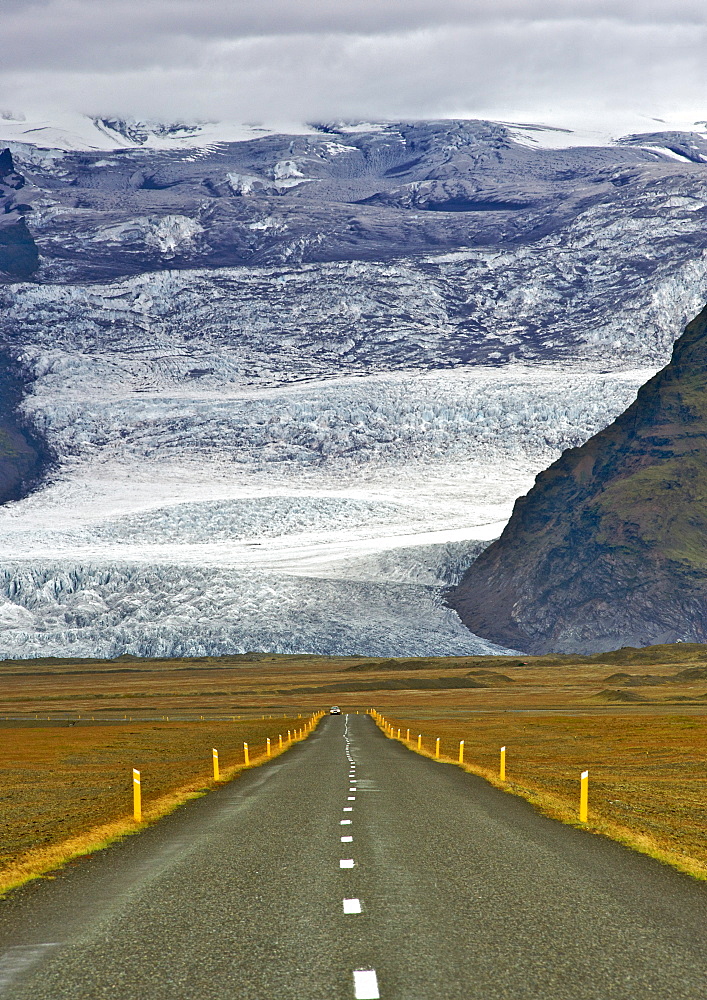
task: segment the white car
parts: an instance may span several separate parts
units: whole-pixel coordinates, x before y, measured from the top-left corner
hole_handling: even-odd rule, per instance
[[[331,715],[341,715],[341,709],[337,706],[332,706],[329,711],[330,716]]]

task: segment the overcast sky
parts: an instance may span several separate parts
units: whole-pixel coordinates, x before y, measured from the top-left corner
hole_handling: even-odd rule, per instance
[[[0,0],[0,110],[32,112],[56,107],[103,115],[120,114],[173,120],[197,117],[249,121],[294,121],[438,117],[487,115],[497,117],[627,110],[649,114],[707,119],[707,0],[433,0]]]

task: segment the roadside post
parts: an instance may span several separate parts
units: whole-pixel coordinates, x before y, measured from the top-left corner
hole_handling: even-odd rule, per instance
[[[418,751],[419,749],[420,751],[421,747],[422,734],[418,734],[417,747]]]
[[[135,822],[142,822],[141,796],[141,784],[140,771],[134,768],[133,769],[133,795],[134,817]]]
[[[588,781],[589,773],[587,769],[581,773],[580,784],[580,795],[579,818],[580,823],[586,824],[588,820]]]
[[[249,748],[247,743],[243,743],[244,756],[244,760],[245,766],[249,766],[250,761],[249,760]]]
[[[506,747],[502,746],[500,752],[500,760],[499,777],[502,782],[506,782]]]
[[[266,754],[269,758],[271,755],[271,742],[270,738],[267,738],[266,745]]]
[[[440,737],[436,738],[435,753],[435,758],[439,760],[440,752]]]
[[[212,749],[213,765],[213,773],[214,781],[219,781],[219,767],[218,750],[215,748]]]
[[[459,755],[458,760],[460,764],[464,764],[464,751],[465,741],[461,740],[459,744]]]

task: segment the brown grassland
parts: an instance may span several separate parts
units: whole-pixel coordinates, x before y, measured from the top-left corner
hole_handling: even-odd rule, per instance
[[[245,769],[243,744],[248,743],[251,767],[266,758],[266,738],[272,737],[272,755],[279,754],[279,736],[282,732],[287,749],[287,732],[301,729],[306,720],[301,718],[282,718],[265,720],[149,722],[74,725],[6,723],[0,731],[2,832],[0,840],[0,893],[70,859],[95,850],[141,827],[132,819],[132,768],[141,770],[143,826],[172,811],[182,803],[214,787],[212,749],[218,749],[221,780],[229,780]]]
[[[376,708],[404,731],[423,732],[428,753],[439,735],[443,754],[456,760],[459,740],[466,740],[466,767],[497,783],[498,747],[507,744],[508,790],[529,798],[540,810],[566,822],[576,822],[579,772],[590,769],[590,829],[622,841],[702,878],[707,877],[707,718],[707,646],[687,643],[590,656],[482,657],[383,659],[262,654],[182,660],[33,660],[0,662],[0,779],[4,821],[0,852],[0,890],[59,864],[62,860],[97,848],[134,828],[130,820],[130,770],[134,765],[142,770],[146,822],[166,813],[189,797],[211,787],[211,747],[218,747],[227,778],[238,773],[244,741],[262,749],[266,740],[336,701],[345,712]]]

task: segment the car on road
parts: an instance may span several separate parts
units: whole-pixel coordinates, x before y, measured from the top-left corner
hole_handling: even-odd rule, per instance
[[[329,711],[330,716],[331,715],[341,715],[341,709],[337,706],[332,706]]]

